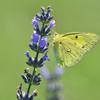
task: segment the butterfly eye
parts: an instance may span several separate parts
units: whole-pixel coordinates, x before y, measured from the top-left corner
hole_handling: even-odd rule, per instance
[[[76,34],[75,38],[77,39],[78,37]]]

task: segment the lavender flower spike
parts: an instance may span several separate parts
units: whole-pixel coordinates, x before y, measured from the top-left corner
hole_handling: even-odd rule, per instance
[[[29,93],[32,91],[30,91],[33,84],[34,86],[36,85],[40,85],[41,81],[41,77],[40,73],[35,69],[43,67],[45,63],[44,62],[48,60],[49,60],[48,54],[46,53],[48,53],[48,49],[49,43],[47,39],[48,34],[50,33],[52,27],[53,28],[55,26],[55,22],[53,19],[52,21],[53,17],[51,14],[50,6],[46,9],[42,7],[41,10],[41,12],[36,14],[36,15],[32,20],[32,24],[34,28],[33,35],[32,33],[31,39],[29,45],[29,46],[32,51],[34,55],[35,56],[31,56],[28,50],[25,54],[27,58],[26,64],[31,67],[32,70],[28,69],[29,70],[25,69],[24,71],[25,72],[21,74],[21,76],[25,83],[26,84],[28,85],[27,88],[26,92],[23,92],[22,87],[22,83],[19,87],[16,95],[17,96],[17,100],[33,100],[36,95],[37,97],[37,93],[35,90],[33,93]]]

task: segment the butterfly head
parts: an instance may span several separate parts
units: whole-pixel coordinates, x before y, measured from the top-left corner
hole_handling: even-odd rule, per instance
[[[54,32],[54,36],[58,35],[58,33],[56,32]]]
[[[53,42],[54,44],[57,43],[60,37],[60,36],[56,31],[53,35]]]

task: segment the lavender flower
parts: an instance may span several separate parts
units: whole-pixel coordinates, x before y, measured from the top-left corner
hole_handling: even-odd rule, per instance
[[[25,54],[27,58],[30,58],[30,55],[28,50]]]
[[[35,16],[32,20],[32,25],[35,27],[37,27],[38,23],[37,17]]]
[[[36,15],[32,20],[32,24],[34,28],[34,31],[31,37],[31,39],[29,45],[30,49],[34,52],[34,56],[32,57],[29,52],[28,50],[25,54],[28,60],[27,60],[26,64],[30,66],[32,66],[30,67],[34,69],[31,72],[30,68],[27,68],[23,71],[25,72],[21,74],[21,76],[24,81],[28,86],[27,90],[26,92],[22,91],[22,85],[21,83],[19,87],[16,96],[17,94],[17,99],[20,100],[33,100],[36,95],[37,97],[37,92],[35,91],[31,94],[30,95],[30,90],[32,85],[40,85],[41,80],[41,76],[39,72],[38,73],[36,69],[39,68],[43,67],[45,63],[44,62],[48,60],[49,60],[48,54],[47,53],[49,44],[48,42],[47,35],[50,34],[51,29],[55,26],[55,21],[51,19],[53,19],[53,17],[51,15],[51,9],[49,6],[46,10],[43,6],[41,9],[41,12],[36,14]],[[42,56],[40,58],[40,54],[41,52]]]
[[[50,25],[49,27],[50,29],[54,27],[55,27],[55,20],[51,20],[53,21],[50,21]]]
[[[28,50],[25,54],[28,59],[28,61],[26,63],[31,66],[33,65],[34,61],[32,57],[31,58],[30,54]]]
[[[38,66],[42,67],[44,65],[44,61],[49,60],[49,58],[46,52],[45,54],[38,62]]]
[[[43,48],[47,46],[47,38],[45,36],[41,38],[40,43],[40,48]]]
[[[39,34],[35,33],[37,32],[35,30],[32,36],[32,40],[31,38],[32,43],[37,45],[38,42],[40,37]]]

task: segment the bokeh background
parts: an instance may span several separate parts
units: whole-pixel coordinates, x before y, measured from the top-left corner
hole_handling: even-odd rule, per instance
[[[38,11],[39,11],[41,6],[43,6],[47,7],[48,5],[52,6],[53,10],[53,14],[56,21],[56,26],[55,30],[60,33],[64,33],[72,31],[87,32],[94,32],[100,35],[100,0],[0,0],[0,100],[16,100],[16,92],[18,84],[23,81],[20,76],[20,75],[27,66],[25,63],[26,59],[25,54],[24,56],[25,51],[29,50],[28,45],[33,29],[31,22],[31,20],[36,13]],[[100,41],[93,49],[84,56],[80,63],[70,68],[65,68],[65,72],[62,76],[61,81],[64,86],[64,90],[60,93],[64,96],[64,100],[100,100]],[[33,86],[33,89],[38,88],[39,94],[40,95],[34,99],[37,100],[45,100],[45,83],[44,78],[40,86],[36,87]],[[54,64],[54,59],[52,52],[48,54],[51,56],[51,62],[49,62],[48,68],[52,67],[53,70]],[[26,86],[24,86],[24,89],[26,89]]]

